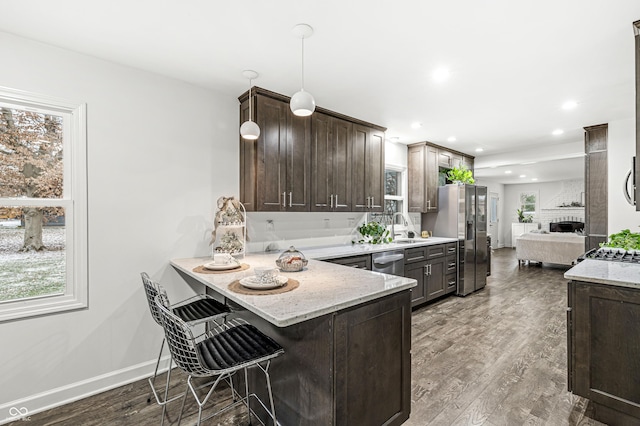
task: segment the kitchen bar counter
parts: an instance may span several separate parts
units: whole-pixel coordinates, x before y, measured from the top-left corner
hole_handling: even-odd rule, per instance
[[[280,272],[280,274],[299,281],[300,285],[297,289],[282,294],[266,296],[262,295],[246,295],[233,292],[228,289],[228,285],[234,281],[254,274],[254,268],[262,266],[274,267],[279,254],[249,254],[240,260],[252,267],[247,270],[235,273],[215,274],[204,274],[193,272],[194,268],[212,260],[208,258],[197,258],[177,259],[170,261],[173,267],[264,319],[279,327],[284,327],[367,302],[416,286],[416,281],[412,279],[351,268],[311,259],[305,269],[300,272]]]
[[[640,265],[621,262],[614,262],[599,260],[585,259],[567,271],[564,275],[565,278],[577,281],[583,281],[587,282],[640,289]]]

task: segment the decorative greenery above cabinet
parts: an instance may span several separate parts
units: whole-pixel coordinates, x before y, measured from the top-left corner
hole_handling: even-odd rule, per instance
[[[385,128],[318,107],[310,117],[298,117],[292,114],[289,107],[289,97],[256,87],[251,90],[251,101],[256,121],[262,132],[257,140],[247,140],[240,138],[240,198],[247,211],[356,211],[371,212],[382,211],[384,203],[384,136]],[[249,91],[240,96],[240,122],[247,120],[249,112]]]

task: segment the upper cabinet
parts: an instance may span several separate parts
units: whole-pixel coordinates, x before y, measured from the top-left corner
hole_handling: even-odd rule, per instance
[[[438,197],[437,190],[438,186],[445,183],[440,181],[440,173],[452,168],[462,165],[473,171],[474,157],[425,142],[414,144],[408,146],[408,212],[434,212],[438,210]]]
[[[259,138],[253,141],[240,138],[240,199],[248,211],[382,211],[384,192],[384,128],[317,107],[311,117],[296,117],[290,110],[288,97],[259,88],[252,88],[254,118],[261,130]],[[247,92],[240,97],[240,123],[249,118],[249,100]]]
[[[263,96],[255,96],[255,120],[261,128],[260,137],[255,141],[241,140],[240,160],[241,164],[241,199],[248,211],[310,211],[310,183],[309,179],[310,155],[310,117],[295,117],[286,102]],[[241,112],[247,109],[241,104]],[[241,118],[243,122],[249,116]]]
[[[352,160],[353,194],[353,204],[352,211],[362,211],[379,212],[383,211],[384,201],[384,132],[379,131],[362,125],[354,125],[353,156]]]
[[[351,153],[353,137],[353,124],[345,120],[316,112],[312,116],[311,157],[311,210],[316,211],[350,211],[352,202],[351,191]]]

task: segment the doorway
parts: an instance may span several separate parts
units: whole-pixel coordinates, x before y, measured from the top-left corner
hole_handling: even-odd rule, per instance
[[[491,236],[491,245],[496,248],[500,247],[499,222],[498,212],[499,200],[499,193],[490,192],[489,220],[489,233]]]

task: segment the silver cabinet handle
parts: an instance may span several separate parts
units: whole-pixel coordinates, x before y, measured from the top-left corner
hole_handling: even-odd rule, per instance
[[[374,208],[374,204],[375,204],[373,195],[371,198],[371,208]]]
[[[430,202],[430,200],[427,200],[427,209],[431,209]]]
[[[282,193],[283,197],[282,206],[285,207],[286,207],[286,192],[284,192]]]
[[[455,267],[456,263],[454,262],[450,263],[448,265],[449,268]]]
[[[335,208],[338,208],[338,194],[335,194]]]
[[[426,276],[430,275],[429,274],[428,267],[428,265],[426,265],[423,267],[425,271],[424,274]]]
[[[430,276],[432,274],[432,270],[431,266],[433,265],[429,264],[427,265],[428,267],[428,271]]]
[[[292,207],[292,192],[289,192],[289,207]]]
[[[330,207],[332,210],[334,206],[333,203],[333,194],[331,194],[330,197]]]

